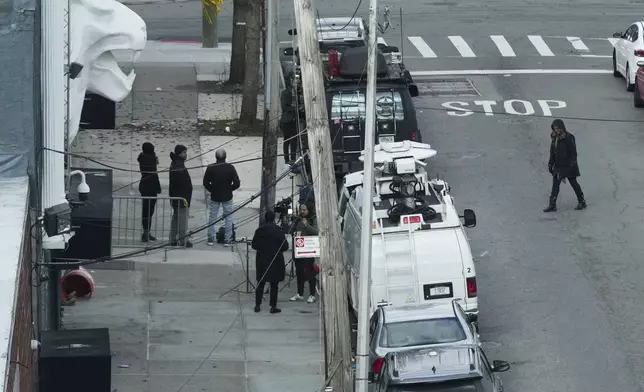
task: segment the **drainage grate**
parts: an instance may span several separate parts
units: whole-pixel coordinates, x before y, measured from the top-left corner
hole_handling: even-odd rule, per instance
[[[444,79],[421,82],[417,83],[420,95],[425,95],[437,97],[456,96],[481,96],[481,95],[472,82],[466,78],[454,78],[450,79]]]

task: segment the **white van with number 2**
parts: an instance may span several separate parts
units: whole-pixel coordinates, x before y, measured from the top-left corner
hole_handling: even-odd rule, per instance
[[[381,305],[407,305],[440,302],[448,303],[456,298],[461,298],[460,304],[473,322],[478,316],[478,297],[476,275],[472,254],[464,227],[473,227],[477,224],[474,211],[465,209],[463,216],[459,216],[449,192],[449,184],[439,179],[429,180],[422,161],[436,155],[436,151],[426,144],[405,141],[377,145],[374,156],[375,175],[373,211],[372,257],[370,299],[370,315]],[[342,217],[342,232],[347,253],[348,283],[349,299],[354,310],[358,311],[358,285],[361,268],[360,250],[361,236],[361,219],[363,191],[363,173],[359,171],[345,176],[340,196],[339,211]]]

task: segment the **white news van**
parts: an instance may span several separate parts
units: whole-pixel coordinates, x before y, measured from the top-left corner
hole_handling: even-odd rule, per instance
[[[371,281],[370,298],[370,315],[381,305],[405,305],[438,302],[448,303],[456,298],[462,299],[461,306],[475,320],[478,314],[478,304],[476,274],[468,239],[464,227],[473,227],[477,224],[474,211],[466,209],[463,216],[459,216],[449,192],[449,187],[446,182],[438,179],[429,180],[423,161],[437,154],[429,145],[408,141],[376,145],[374,154],[375,186],[373,204],[367,208],[373,208],[373,224]],[[347,174],[341,190],[339,211],[342,217],[342,232],[347,253],[348,289],[351,303],[354,311],[358,310],[359,275],[361,271],[361,261],[360,256],[363,171]]]

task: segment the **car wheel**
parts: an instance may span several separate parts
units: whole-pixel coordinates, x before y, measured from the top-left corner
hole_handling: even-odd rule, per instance
[[[628,63],[626,66],[625,78],[626,80],[626,89],[628,92],[632,92],[634,88],[634,85],[635,84],[631,83],[630,76],[630,71]]]
[[[616,52],[614,49],[613,54],[613,76],[616,77],[620,77],[621,75],[617,69],[616,58]]]
[[[640,108],[644,107],[644,100],[641,99],[640,90],[638,86],[637,79],[637,77],[634,86],[634,105],[636,108]]]

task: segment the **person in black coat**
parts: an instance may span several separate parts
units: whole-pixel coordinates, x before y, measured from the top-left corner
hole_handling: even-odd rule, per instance
[[[256,289],[256,303],[254,311],[259,313],[266,281],[270,284],[270,313],[279,313],[282,311],[277,307],[278,283],[284,281],[285,277],[285,263],[283,253],[289,249],[289,246],[284,233],[282,229],[274,223],[275,219],[275,213],[269,210],[265,214],[265,223],[256,230],[252,242],[252,248],[257,251],[256,260],[256,278],[258,283]]]
[[[561,181],[568,181],[574,190],[578,200],[578,204],[575,209],[580,210],[586,208],[586,201],[580,185],[576,178],[580,176],[580,172],[577,160],[577,151],[575,137],[567,131],[563,121],[559,119],[555,119],[551,126],[551,135],[550,156],[548,164],[548,168],[553,177],[552,187],[549,204],[544,210],[544,212],[551,212],[557,210],[556,201],[559,194]]]
[[[286,86],[281,95],[281,99],[282,113],[280,121],[280,125],[283,135],[283,147],[284,159],[286,164],[293,163],[296,159],[296,153],[298,141],[297,133],[297,114],[293,104],[292,86],[289,79],[287,78]]]
[[[139,155],[137,160],[139,164],[141,175],[141,179],[139,183],[139,190],[140,194],[143,198],[142,203],[142,226],[143,230],[141,242],[156,241],[156,238],[150,232],[152,218],[155,212],[155,208],[157,200],[156,198],[161,192],[161,187],[157,170],[158,162],[158,158],[155,153],[154,146],[152,143],[146,142],[142,144],[142,151]]]
[[[185,166],[185,162],[187,158],[187,148],[182,145],[176,145],[174,151],[170,153],[171,162],[169,180],[169,197],[181,198],[184,200],[171,200],[171,204],[173,211],[170,233],[170,242],[172,246],[180,245],[178,246],[193,247],[192,243],[188,240],[186,234],[187,230],[189,207],[190,207],[193,188],[190,174]]]

